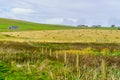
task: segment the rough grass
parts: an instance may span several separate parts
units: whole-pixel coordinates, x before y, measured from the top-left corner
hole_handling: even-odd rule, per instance
[[[0,47],[1,53],[6,52],[6,54],[1,54],[1,56],[6,55],[6,57],[9,52],[10,52],[13,54],[9,54],[8,60],[9,59],[11,58],[12,61],[12,56],[10,58],[10,55],[14,54],[15,55],[17,56],[22,55],[26,55],[23,53],[27,53],[26,56],[31,56],[30,58],[31,61],[32,59],[31,57],[35,57],[34,56],[32,56],[36,54],[36,58],[38,54],[39,56],[39,53],[43,54],[50,59],[55,60],[56,60],[56,54],[58,54],[59,58],[60,61],[64,62],[64,54],[66,53],[68,61],[69,62],[74,64],[75,63],[76,55],[77,54],[79,54],[80,58],[80,61],[84,63],[82,64],[86,64],[90,62],[88,61],[92,62],[89,64],[94,64],[93,66],[97,64],[97,63],[100,64],[101,58],[103,58],[107,61],[108,65],[115,64],[120,67],[120,65],[118,64],[120,61],[119,56],[120,58],[120,50],[115,49],[115,48],[114,46],[114,50],[110,50],[110,48],[105,48],[99,49],[101,48],[94,48],[95,46],[99,46],[101,45],[102,47],[102,44],[96,45],[91,47],[87,47],[86,45],[86,47],[82,46],[84,44],[79,44],[79,48],[77,43],[77,44],[62,44],[59,43],[58,45],[53,43],[53,44],[48,43],[48,46],[47,43],[37,43],[40,45],[35,45],[35,43],[31,43],[31,44],[26,43],[10,42],[0,42]],[[109,47],[110,47],[113,45],[109,45]],[[76,49],[76,45],[77,47],[77,50],[74,49]],[[64,46],[66,45],[66,47],[62,47]],[[60,46],[57,48],[55,47]],[[29,58],[28,59],[29,61]],[[71,62],[72,61],[74,62]]]
[[[8,80],[78,80],[76,79],[81,80],[102,80],[105,76],[105,79],[110,80],[118,80],[120,79],[119,76],[120,72],[119,70],[114,68],[115,67],[106,67],[105,69],[107,74],[104,76],[101,69],[103,68],[101,66],[96,68],[90,68],[86,66],[80,68],[80,72],[77,72],[75,68],[68,66],[65,67],[64,64],[56,61],[47,60],[43,60],[42,62],[31,64],[30,63],[22,64],[14,63],[14,62],[7,64],[9,63],[4,62],[0,62],[0,69],[1,67],[0,72],[1,76],[0,79],[3,80],[7,79]]]
[[[76,54],[70,55],[72,54],[67,53],[65,58],[64,51],[62,54],[58,54],[58,58],[56,58],[56,51],[58,51],[59,50],[53,47],[52,50],[53,51],[50,51],[49,46],[63,46],[66,45],[67,49],[68,49],[72,48],[65,44],[59,45],[61,44],[49,44],[47,45],[46,43],[37,45],[25,43],[11,42],[6,42],[2,41],[4,42],[0,42],[0,79],[3,80],[44,80],[78,80],[103,80],[118,80],[120,79],[119,74],[120,76],[120,67],[119,62],[120,64],[120,60],[119,56],[114,57],[104,56],[83,55],[79,55],[78,59],[77,57],[76,59]],[[77,59],[78,66],[76,69],[76,60]],[[73,46],[71,47],[75,47],[77,46],[72,44]],[[62,49],[59,47],[60,51]],[[50,56],[50,52],[52,52],[51,54]],[[65,59],[66,61],[63,60]]]

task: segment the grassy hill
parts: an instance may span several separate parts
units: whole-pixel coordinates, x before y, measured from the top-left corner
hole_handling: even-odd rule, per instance
[[[30,22],[18,20],[10,19],[0,18],[0,32],[3,31],[1,32],[5,31],[9,31],[8,28],[10,26],[19,26],[19,30],[53,30],[66,29],[72,29],[76,28],[72,26],[58,25],[46,24],[42,24]]]
[[[83,29],[79,27],[77,27],[64,25],[60,25],[50,24],[43,24],[31,22],[18,20],[12,19],[10,19],[0,18],[0,32],[11,31],[7,28],[10,26],[19,26],[19,31],[34,30],[57,30],[72,29]],[[88,27],[89,28],[82,28],[84,29],[90,29],[105,30],[117,30],[117,27],[113,28],[109,27],[102,27],[98,28]]]

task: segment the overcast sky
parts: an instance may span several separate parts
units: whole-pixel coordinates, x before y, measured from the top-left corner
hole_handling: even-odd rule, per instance
[[[59,24],[76,25],[82,24],[93,25],[102,25],[106,26],[114,24],[119,25],[120,25],[120,0],[0,0],[0,17],[5,18],[9,18],[23,20],[32,21],[42,23],[55,24]]]

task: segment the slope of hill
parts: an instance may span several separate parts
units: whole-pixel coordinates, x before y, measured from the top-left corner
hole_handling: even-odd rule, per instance
[[[8,28],[10,26],[19,26],[19,30],[21,31],[22,30],[53,30],[66,29],[72,29],[76,28],[72,26],[58,25],[46,24],[42,24],[30,22],[18,20],[10,19],[0,18],[0,32],[3,31],[1,32],[5,31],[9,31]]]

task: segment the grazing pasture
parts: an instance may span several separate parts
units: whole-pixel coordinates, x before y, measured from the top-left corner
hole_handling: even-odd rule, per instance
[[[45,24],[43,24],[37,23],[25,21],[10,19],[8,19],[0,18],[0,32],[4,32],[8,31],[8,32],[12,30],[9,30],[9,26],[19,26],[19,30],[18,28],[17,31],[31,31],[34,30],[32,31],[37,30],[58,30],[71,29],[77,29],[73,26],[71,26],[59,25]],[[13,30],[11,31],[15,31],[17,30]]]

